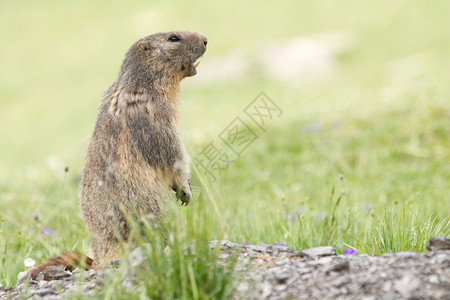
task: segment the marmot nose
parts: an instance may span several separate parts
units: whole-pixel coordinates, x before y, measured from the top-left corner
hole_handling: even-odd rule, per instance
[[[204,35],[200,34],[198,34],[199,38],[200,38],[200,42],[202,43],[205,48],[206,48],[207,44],[207,39]]]

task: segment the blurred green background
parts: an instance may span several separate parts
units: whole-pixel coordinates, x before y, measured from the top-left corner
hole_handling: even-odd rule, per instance
[[[383,226],[393,225],[393,241],[398,223],[404,211],[413,240],[429,226],[428,238],[437,223],[444,228],[437,233],[448,235],[448,218],[450,210],[450,59],[450,1],[276,1],[272,2],[250,1],[171,1],[10,1],[0,0],[0,209],[2,218],[3,252],[10,242],[25,255],[40,248],[38,258],[72,247],[86,237],[77,207],[78,185],[86,150],[102,95],[115,78],[125,53],[130,45],[143,36],[161,31],[180,30],[198,31],[208,37],[208,49],[201,61],[197,76],[183,80],[182,113],[185,142],[192,157],[213,141],[219,142],[218,135],[263,90],[285,113],[271,121],[266,130],[215,182],[208,181],[194,172],[194,182],[202,191],[197,203],[182,213],[208,215],[208,238],[229,238],[236,242],[271,243],[282,242],[297,248],[329,243],[341,249],[358,241],[371,248],[367,232],[383,232]],[[52,240],[32,241],[44,225],[65,233]],[[329,209],[339,195],[343,197],[339,204],[340,223],[321,222],[333,213]],[[18,236],[25,234],[28,239],[17,246]],[[405,250],[386,246],[382,251]],[[42,223],[34,228],[34,218],[40,218]],[[419,246],[407,249],[424,250],[423,240]],[[325,223],[340,229],[326,229]],[[20,264],[8,270],[20,270]],[[298,217],[298,226],[291,217]]]

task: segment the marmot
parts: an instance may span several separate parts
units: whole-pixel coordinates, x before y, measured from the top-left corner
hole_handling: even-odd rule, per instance
[[[80,193],[80,206],[87,229],[92,239],[91,249],[95,267],[117,257],[117,249],[118,238],[127,241],[129,230],[124,212],[130,215],[157,217],[167,208],[168,187],[179,192],[181,202],[188,204],[192,193],[189,182],[189,157],[183,143],[180,127],[177,106],[180,101],[180,82],[184,77],[196,75],[196,60],[206,52],[207,38],[197,33],[178,31],[151,35],[139,40],[129,49],[123,62],[117,79],[105,93],[99,111],[94,131],[87,153]]]
[[[99,110],[95,127],[87,152],[87,156],[83,172],[80,196],[80,205],[84,221],[91,238],[91,254],[93,261],[93,268],[103,267],[104,263],[118,257],[118,246],[121,241],[127,241],[130,230],[125,214],[137,219],[149,216],[157,219],[167,208],[168,195],[171,189],[176,191],[183,204],[188,204],[191,196],[191,189],[189,181],[189,158],[181,135],[179,115],[177,106],[180,102],[180,82],[183,78],[197,74],[195,62],[206,52],[207,39],[202,34],[184,31],[152,34],[134,43],[126,54],[117,78],[111,86],[104,94]],[[69,254],[51,260],[46,264],[30,269],[25,275],[37,276],[46,266],[58,264],[66,257],[73,263],[73,257],[80,257],[79,253]],[[90,266],[92,261],[87,259],[86,265]]]

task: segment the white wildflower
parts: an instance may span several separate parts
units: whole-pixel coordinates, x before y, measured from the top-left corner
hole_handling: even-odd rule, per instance
[[[31,258],[26,258],[24,261],[25,268],[26,267],[31,267],[35,266],[36,262],[36,261]]]

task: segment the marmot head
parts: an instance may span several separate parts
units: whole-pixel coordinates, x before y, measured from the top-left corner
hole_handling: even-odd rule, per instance
[[[206,50],[207,41],[206,37],[198,33],[183,31],[174,31],[170,32],[153,34],[142,39],[133,44],[127,53],[121,69],[121,75],[132,80],[135,84],[136,81],[161,80],[180,81],[184,78],[189,76],[193,76],[197,73],[196,66],[196,60],[202,56]]]

